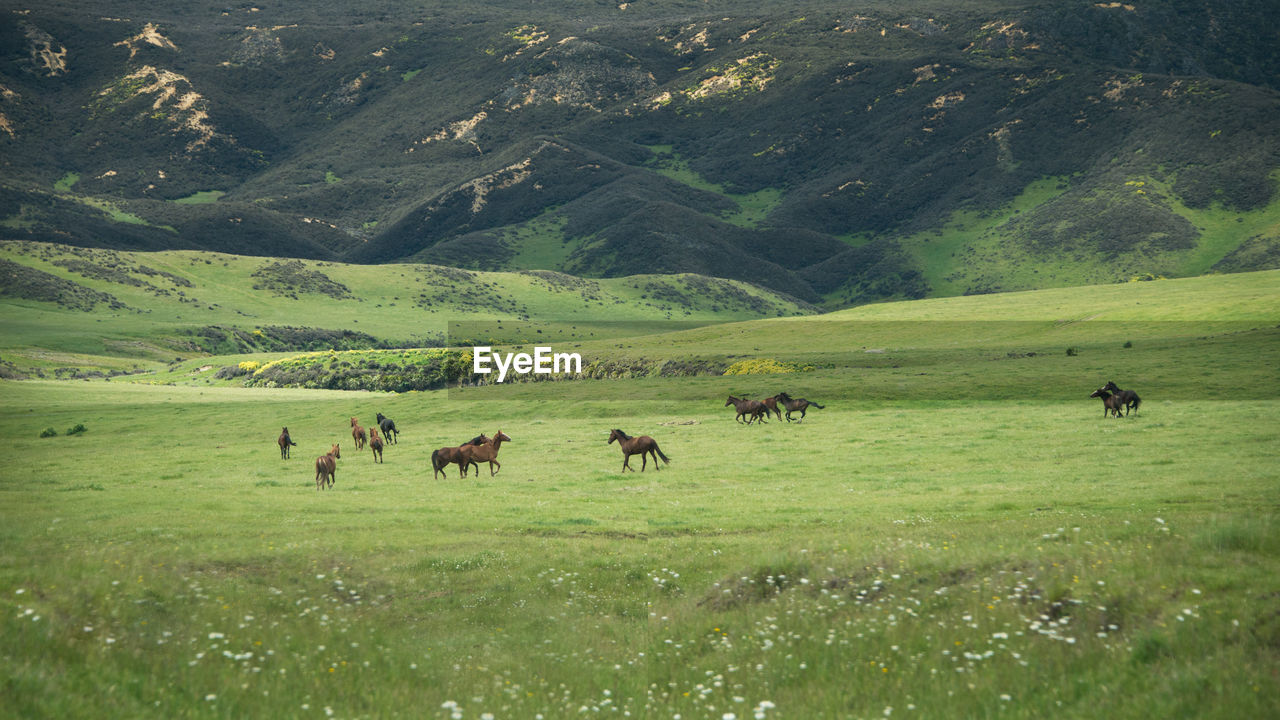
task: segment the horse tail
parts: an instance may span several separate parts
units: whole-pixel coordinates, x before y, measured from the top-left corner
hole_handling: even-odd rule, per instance
[[[813,401],[809,401],[811,405],[820,409],[825,409],[824,406],[817,403]]]
[[[665,464],[669,464],[670,460],[660,449],[656,441],[653,446],[654,450],[664,463]]]
[[[439,454],[439,450],[432,451],[431,459],[434,470],[440,470]]]
[[[1141,403],[1141,399],[1135,394],[1133,397],[1133,408],[1135,412],[1139,409]]]

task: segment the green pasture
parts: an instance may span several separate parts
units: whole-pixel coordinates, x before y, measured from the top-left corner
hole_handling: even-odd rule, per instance
[[[1280,711],[1276,666],[1280,635],[1274,600],[1278,575],[1276,330],[1273,315],[1256,330],[1159,338],[1160,322],[1126,349],[1109,337],[1074,354],[989,351],[945,321],[927,348],[846,353],[847,362],[786,375],[547,382],[397,395],[76,381],[0,382],[0,431],[6,439],[0,554],[1,715],[12,717],[319,717],[559,718],[602,715],[661,718],[1032,717],[1265,717]],[[508,433],[498,476],[432,478],[430,450],[498,430]],[[803,423],[735,424],[726,394],[763,395],[784,389],[820,402]],[[612,427],[653,436],[673,462],[660,472],[620,473],[621,453],[605,441]],[[369,426],[376,411],[394,418],[402,433],[380,466],[350,445],[350,416]],[[1110,377],[1144,395],[1139,413],[1108,420],[1087,393]],[[316,492],[311,463],[334,442],[343,447],[334,490]],[[835,333],[859,325],[835,323],[825,328],[829,349],[859,342]],[[274,438],[286,424],[299,445],[282,461]],[[746,341],[764,346],[776,323],[766,322]]]

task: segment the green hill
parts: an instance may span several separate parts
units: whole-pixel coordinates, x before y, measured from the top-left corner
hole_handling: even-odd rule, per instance
[[[7,362],[21,370],[105,368],[120,371],[191,355],[342,348],[443,346],[450,331],[471,335],[469,327],[481,327],[494,338],[582,338],[642,334],[681,326],[813,312],[808,304],[752,284],[695,275],[637,276],[593,281],[548,271],[480,272],[425,264],[359,265],[181,251],[142,253],[20,242],[0,243],[0,316],[4,329],[0,351]]]
[[[1280,207],[1276,185],[1280,159],[1280,61],[1273,50],[1280,16],[1274,3],[1177,0],[1160,5],[996,0],[788,4],[758,2],[524,3],[367,3],[357,7],[289,0],[264,7],[137,3],[127,17],[111,17],[84,0],[57,0],[17,12],[0,30],[1,237],[120,249],[189,249],[358,263],[420,261],[479,270],[541,269],[597,278],[689,272],[745,280],[832,307],[885,299],[956,295],[1271,268],[1280,264]]]

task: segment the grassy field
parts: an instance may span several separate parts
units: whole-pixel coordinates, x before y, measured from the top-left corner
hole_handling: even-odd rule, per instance
[[[0,427],[9,461],[0,473],[0,715],[8,717],[317,717],[560,718],[598,715],[655,718],[1042,717],[1267,717],[1279,713],[1280,593],[1278,316],[1273,272],[1262,274],[873,306],[823,318],[760,321],[610,342],[613,352],[738,354],[814,361],[816,369],[792,374],[557,382],[403,394],[207,387],[175,375],[163,385],[97,381],[0,381]],[[429,452],[499,428],[511,437],[495,476],[432,478]],[[801,424],[735,425],[725,395],[785,390],[822,402]],[[673,462],[660,472],[620,474],[621,454],[605,440],[613,427],[654,437]],[[379,466],[350,446],[348,417],[371,425],[375,411],[393,417],[403,433]],[[1088,393],[1109,378],[1140,391],[1145,401],[1137,415],[1106,420]],[[343,444],[334,491],[315,491],[311,461],[335,442]],[[299,446],[282,461],[274,438],[286,424]]]

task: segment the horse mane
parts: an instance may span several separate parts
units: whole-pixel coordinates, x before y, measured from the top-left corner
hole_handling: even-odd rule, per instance
[[[628,435],[623,431],[619,429],[612,430],[619,435],[623,440],[629,440],[633,438]]]
[[[464,445],[471,445],[475,446],[482,445],[486,439],[486,437],[483,433],[479,435],[463,444]]]

